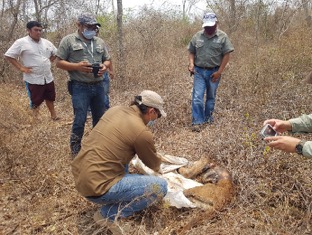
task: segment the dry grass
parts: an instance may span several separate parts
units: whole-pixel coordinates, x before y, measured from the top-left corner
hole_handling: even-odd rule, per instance
[[[134,96],[144,89],[155,90],[165,98],[168,118],[159,121],[153,130],[158,150],[168,154],[185,157],[191,160],[197,160],[203,156],[208,156],[231,172],[236,186],[235,198],[230,205],[207,219],[204,223],[190,230],[187,234],[311,234],[312,161],[293,154],[288,154],[266,148],[264,143],[259,139],[258,134],[264,120],[272,117],[286,119],[311,112],[311,86],[306,86],[301,82],[312,66],[312,31],[307,29],[294,29],[279,41],[271,41],[256,46],[253,39],[236,32],[231,37],[236,49],[218,90],[214,125],[208,126],[200,133],[192,133],[189,128],[191,120],[191,97],[192,81],[187,70],[187,54],[184,39],[190,37],[199,27],[190,28],[183,26],[173,28],[158,19],[156,28],[132,24],[132,29],[126,32],[127,76],[125,81],[113,81],[111,85],[111,105],[127,105]],[[69,138],[72,116],[71,100],[66,90],[66,74],[54,68],[57,90],[56,108],[62,120],[58,122],[51,122],[44,104],[41,108],[41,119],[37,122],[33,122],[28,107],[28,99],[22,83],[3,77],[0,92],[0,185],[1,210],[0,219],[0,234],[105,234],[105,231],[94,224],[92,217],[97,207],[83,199],[75,189],[70,167]],[[197,209],[182,209],[168,208],[161,205],[152,207],[128,220],[134,227],[133,234],[177,234],[180,228],[194,217],[200,215],[201,211]],[[90,132],[91,126],[90,120],[86,126],[86,135]],[[304,137],[311,140],[312,134]]]

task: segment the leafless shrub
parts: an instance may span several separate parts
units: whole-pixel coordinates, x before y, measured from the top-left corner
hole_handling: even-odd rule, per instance
[[[187,70],[187,57],[186,44],[193,33],[200,29],[200,24],[190,25],[184,24],[178,20],[165,18],[155,12],[150,12],[125,27],[125,42],[127,73],[125,81],[112,81],[111,92],[111,105],[128,105],[135,95],[145,89],[155,90],[164,97],[168,118],[159,121],[153,130],[157,149],[162,152],[195,160],[207,155],[214,161],[230,170],[237,188],[235,198],[230,205],[217,212],[202,225],[191,229],[188,234],[238,234],[311,234],[312,189],[311,174],[312,161],[303,158],[295,154],[287,154],[267,148],[257,135],[264,120],[272,117],[286,119],[311,112],[310,94],[312,87],[302,83],[307,72],[311,71],[311,50],[312,32],[300,25],[291,28],[281,38],[256,42],[252,31],[243,30],[232,33],[231,38],[235,47],[230,63],[224,74],[218,91],[214,124],[208,126],[200,133],[190,132],[191,116],[191,99],[192,81]],[[70,167],[69,135],[71,126],[72,114],[71,101],[66,89],[67,74],[53,67],[57,89],[56,109],[62,118],[61,122],[51,122],[46,107],[42,104],[39,122],[33,122],[28,105],[28,100],[20,74],[14,72],[12,67],[3,61],[5,71],[1,69],[0,110],[0,151],[1,217],[0,230],[2,234],[104,234],[103,230],[95,225],[92,219],[93,214],[98,207],[79,196],[75,189]],[[200,209],[178,209],[155,205],[130,219],[135,227],[134,234],[176,234],[191,218],[202,215]],[[114,56],[114,37],[108,40]],[[86,136],[91,130],[91,121],[86,126]],[[1,44],[0,50],[4,53],[8,45]],[[312,135],[295,134],[310,140]],[[65,35],[52,35],[56,40]]]

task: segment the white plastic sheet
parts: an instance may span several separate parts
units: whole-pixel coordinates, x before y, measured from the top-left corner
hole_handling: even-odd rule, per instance
[[[195,208],[197,206],[189,200],[183,193],[184,190],[198,186],[202,186],[203,184],[193,180],[186,178],[175,171],[177,169],[188,164],[188,160],[187,159],[170,155],[161,155],[163,162],[160,167],[160,173],[156,172],[144,165],[144,163],[136,156],[131,162],[134,167],[142,174],[151,175],[155,175],[159,177],[163,178],[167,181],[168,185],[168,192],[164,199],[170,206],[173,206],[178,208],[187,207]]]

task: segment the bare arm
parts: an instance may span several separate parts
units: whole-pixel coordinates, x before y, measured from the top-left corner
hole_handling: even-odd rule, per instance
[[[5,56],[5,59],[8,61],[15,67],[20,71],[24,73],[31,73],[32,71],[30,67],[26,67],[21,64],[17,59],[11,57]]]
[[[56,57],[56,55],[51,55],[51,57],[49,58],[51,62],[51,63],[55,61]]]
[[[288,136],[275,136],[273,137],[266,137],[264,140],[268,142],[267,144],[271,147],[277,149],[287,152],[293,153],[297,151],[295,151],[296,146],[300,141],[300,139]]]
[[[195,55],[193,53],[189,52],[189,63],[188,70],[192,73],[194,73],[194,65]]]
[[[221,64],[218,70],[219,71],[217,71],[211,75],[212,77],[212,81],[215,82],[221,77],[221,75],[229,61],[230,57],[230,53],[228,53],[223,56]]]
[[[109,75],[110,75],[110,79],[114,79],[114,72],[112,62],[111,60],[110,63],[107,67],[106,65]]]

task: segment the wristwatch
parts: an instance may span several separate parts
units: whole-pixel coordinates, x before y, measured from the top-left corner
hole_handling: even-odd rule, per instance
[[[305,143],[305,141],[301,140],[296,146],[295,148],[296,152],[297,153],[301,155],[303,154],[302,150],[303,152],[303,147]]]

